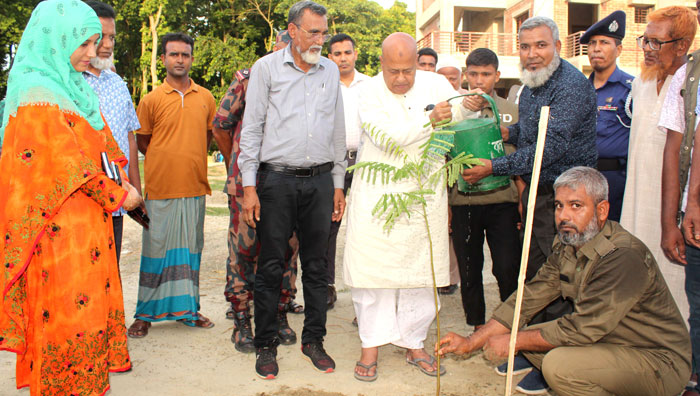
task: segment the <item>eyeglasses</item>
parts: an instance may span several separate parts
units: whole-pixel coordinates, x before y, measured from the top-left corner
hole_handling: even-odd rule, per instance
[[[308,35],[313,39],[315,40],[322,39],[323,42],[327,42],[330,39],[331,35],[326,32],[325,33],[321,32],[311,32],[307,31],[300,26],[295,24],[297,27]]]
[[[660,50],[662,45],[667,43],[671,43],[682,40],[684,38],[679,38],[665,41],[661,41],[654,39],[649,39],[644,36],[640,36],[636,38],[637,44],[640,49],[644,49],[647,44],[650,49],[655,51]]]

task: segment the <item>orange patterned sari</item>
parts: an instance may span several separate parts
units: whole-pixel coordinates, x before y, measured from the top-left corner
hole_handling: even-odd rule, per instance
[[[100,152],[107,152],[110,159],[123,165],[125,160],[107,127],[100,131],[94,130],[86,120],[77,115],[59,110],[58,106],[34,104],[21,107],[7,125],[0,164],[0,249],[3,258],[0,270],[0,349],[17,353],[17,388],[30,387],[31,395],[102,395],[109,389],[109,372],[130,370],[131,363],[128,355],[122,293],[114,246],[110,213],[120,207],[128,194],[105,176],[100,167]]]

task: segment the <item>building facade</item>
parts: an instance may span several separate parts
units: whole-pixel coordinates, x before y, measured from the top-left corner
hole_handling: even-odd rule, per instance
[[[643,61],[643,51],[637,47],[636,38],[644,33],[648,14],[656,9],[672,5],[684,5],[695,11],[695,1],[681,0],[416,0],[416,36],[419,48],[432,47],[441,55],[451,56],[463,63],[470,50],[481,47],[490,48],[499,55],[501,79],[497,88],[502,93],[519,80],[519,65],[517,34],[520,25],[529,17],[540,15],[552,18],[559,26],[562,45],[561,56],[573,64],[587,75],[591,72],[586,46],[579,43],[580,37],[586,29],[600,19],[617,10],[626,11],[626,35],[623,41],[623,52],[617,64],[630,74],[638,75]],[[692,49],[700,48],[700,39],[696,39]]]

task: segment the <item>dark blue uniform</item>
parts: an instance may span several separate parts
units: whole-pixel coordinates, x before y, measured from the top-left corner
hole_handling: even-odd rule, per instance
[[[617,68],[601,88],[596,89],[597,103],[597,130],[596,143],[598,151],[598,168],[608,180],[609,188],[610,213],[608,218],[619,222],[626,178],[626,168],[631,120],[631,98],[630,93],[633,76]],[[593,84],[594,73],[589,78]]]

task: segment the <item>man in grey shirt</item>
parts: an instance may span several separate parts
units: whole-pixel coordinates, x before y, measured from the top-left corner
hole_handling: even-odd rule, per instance
[[[299,238],[305,304],[305,320],[302,335],[302,351],[320,372],[333,372],[335,364],[322,345],[326,330],[327,261],[325,256],[331,221],[340,221],[345,207],[343,191],[346,146],[344,116],[338,69],[335,63],[321,56],[322,44],[329,39],[325,7],[310,1],[301,1],[291,7],[288,18],[288,31],[293,43],[285,49],[261,58],[252,66],[240,143],[241,151],[238,161],[242,176],[244,194],[242,206],[244,219],[249,226],[257,229],[261,245],[254,289],[255,299],[255,323],[256,373],[263,379],[274,379],[278,373],[276,358],[277,338],[277,311],[285,254],[290,236],[295,229]]]

